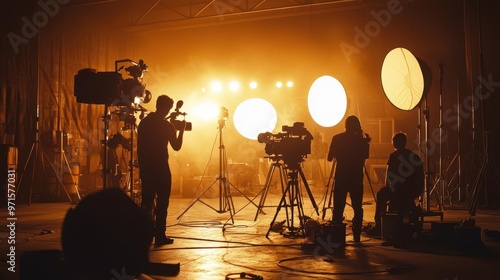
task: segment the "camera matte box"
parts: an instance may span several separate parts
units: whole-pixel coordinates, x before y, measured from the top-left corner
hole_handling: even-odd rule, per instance
[[[95,72],[95,70],[87,68],[80,70],[74,79],[74,94],[76,97],[78,103],[93,104],[110,104],[114,100],[119,100],[121,92],[121,75],[116,72]]]

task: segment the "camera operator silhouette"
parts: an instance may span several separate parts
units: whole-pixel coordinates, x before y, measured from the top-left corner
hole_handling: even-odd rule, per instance
[[[380,236],[381,215],[388,210],[392,212],[409,213],[417,210],[414,200],[420,196],[423,191],[424,183],[424,178],[423,164],[421,158],[416,154],[406,148],[407,136],[402,131],[394,134],[392,140],[395,150],[389,157],[387,165],[386,185],[377,192],[377,201],[375,215],[375,226],[370,232],[371,235]]]
[[[359,242],[360,238],[363,216],[362,202],[363,198],[363,178],[364,164],[369,155],[369,145],[370,139],[368,134],[363,135],[359,119],[355,116],[351,115],[345,120],[345,132],[333,136],[330,146],[328,156],[328,161],[336,160],[336,167],[334,176],[335,184],[333,192],[334,196],[333,222],[340,223],[343,221],[343,216],[346,203],[347,193],[349,193],[354,214],[352,221],[353,238],[355,242]]]
[[[165,120],[166,117],[172,108],[174,101],[166,95],[162,95],[158,97],[156,104],[156,111],[149,114],[141,121],[138,127],[138,157],[140,172],[140,176],[142,183],[142,202],[141,206],[154,217],[154,229],[155,245],[160,246],[173,243],[173,239],[166,236],[166,221],[171,189],[172,178],[168,160],[169,159],[168,148],[169,143],[173,150],[177,151],[181,150],[186,121],[181,121],[181,126],[176,128],[173,124]],[[155,213],[152,212],[155,195],[157,196]]]

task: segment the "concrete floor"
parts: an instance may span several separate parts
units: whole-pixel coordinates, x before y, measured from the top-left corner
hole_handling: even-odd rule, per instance
[[[472,218],[481,230],[480,238],[485,248],[452,246],[449,240],[437,240],[431,231],[431,226],[441,224],[438,217],[425,217],[424,232],[418,239],[406,243],[406,248],[398,249],[383,240],[363,235],[360,243],[353,243],[349,225],[353,210],[346,206],[347,235],[345,249],[333,249],[329,240],[311,245],[307,251],[301,245],[306,241],[304,237],[291,238],[272,231],[266,236],[282,195],[272,190],[267,197],[264,210],[267,214],[260,214],[254,222],[257,211],[256,206],[243,196],[233,196],[235,214],[233,225],[229,212],[220,213],[219,198],[184,198],[178,194],[172,195],[169,211],[167,235],[175,239],[174,244],[156,248],[152,246],[150,252],[150,261],[171,264],[180,263],[180,273],[175,277],[143,275],[141,279],[239,279],[241,272],[261,276],[265,279],[454,279],[499,279],[500,249],[500,240],[488,237],[484,234],[483,229],[500,230],[500,210],[478,209]],[[17,263],[22,252],[37,250],[61,249],[60,239],[62,221],[68,209],[75,206],[66,202],[54,203],[33,202],[30,206],[22,204],[16,206],[16,226],[15,230]],[[18,274],[9,272],[6,261],[8,250],[6,226],[2,226],[0,234],[0,279],[18,279]],[[470,218],[466,204],[454,205],[454,210],[444,210],[444,222],[460,222]],[[364,226],[373,221],[374,201],[371,189],[366,189],[364,204],[365,217]],[[306,194],[303,205],[304,215],[320,220]],[[323,205],[324,188],[311,186],[312,191],[321,212]],[[275,221],[284,221],[286,208],[282,208]],[[6,209],[1,209],[1,221],[6,221]],[[248,196],[258,205],[260,196]],[[214,207],[209,208],[202,201]]]

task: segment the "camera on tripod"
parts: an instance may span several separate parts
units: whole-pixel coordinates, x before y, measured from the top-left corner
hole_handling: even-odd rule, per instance
[[[261,133],[258,136],[259,143],[266,143],[265,150],[266,154],[270,155],[272,159],[283,159],[288,166],[292,168],[298,167],[299,163],[303,161],[311,151],[311,143],[314,138],[310,132],[305,128],[303,122],[296,122],[291,126],[282,126],[283,132],[275,134],[269,132]]]
[[[192,129],[192,123],[190,122],[186,122],[184,117],[188,114],[184,112],[180,112],[180,108],[184,105],[182,100],[178,100],[176,104],[176,108],[174,110],[167,118],[168,121],[173,124],[175,129],[178,130],[182,130],[183,126],[185,131],[191,131]],[[182,121],[178,119],[179,115],[183,117]]]

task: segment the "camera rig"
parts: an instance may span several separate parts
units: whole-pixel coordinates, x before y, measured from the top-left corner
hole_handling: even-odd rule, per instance
[[[94,104],[102,104],[112,106],[125,106],[129,107],[133,104],[147,103],[151,100],[152,96],[151,92],[147,90],[142,78],[144,73],[149,69],[142,59],[138,63],[129,59],[115,61],[115,72],[97,72],[95,69],[87,68],[79,70],[77,75],[74,78],[74,93],[79,103]],[[129,66],[123,65],[119,67],[119,64],[127,63]]]
[[[311,152],[311,143],[314,138],[310,132],[305,128],[303,122],[296,122],[291,126],[282,126],[283,132],[275,134],[268,132],[258,134],[258,143],[265,143],[265,152],[274,160],[283,160],[288,169],[294,170],[298,169],[300,164]]]
[[[103,121],[104,125],[103,132],[104,138],[101,142],[104,151],[103,160],[103,187],[107,188],[107,175],[111,173],[108,164],[108,135],[110,115],[109,106],[115,106],[119,108],[112,113],[119,116],[120,120],[124,121],[127,127],[132,128],[130,143],[130,154],[133,155],[134,129],[136,120],[135,115],[136,112],[141,112],[141,119],[147,110],[139,104],[151,102],[152,96],[151,92],[146,90],[146,86],[143,81],[143,74],[149,69],[142,59],[138,62],[128,59],[115,61],[115,71],[105,72],[98,72],[94,69],[90,68],[80,69],[74,79],[74,94],[78,103],[104,105],[104,110]],[[130,193],[133,197],[133,187],[134,183],[133,172],[134,163],[132,156],[129,164],[130,180]]]
[[[185,120],[185,116],[188,114],[184,112],[180,112],[180,108],[184,105],[182,100],[178,100],[175,107],[174,111],[170,113],[170,115],[165,119],[168,121],[173,124],[176,130],[180,130],[184,127],[185,132],[186,131],[191,131],[192,129],[192,123],[190,122],[186,122]],[[180,120],[177,118],[180,116],[184,117],[183,118],[184,119]]]
[[[311,144],[313,137],[311,133],[304,127],[304,123],[300,122],[296,122],[291,126],[282,126],[283,132],[275,134],[268,132],[262,133],[258,135],[258,142],[266,144],[265,151],[273,161],[283,160],[285,166],[287,170],[288,182],[281,199],[274,217],[270,224],[266,237],[268,236],[281,209],[283,207],[287,210],[286,218],[288,233],[282,232],[284,236],[294,237],[305,235],[305,216],[302,204],[303,200],[299,185],[300,178],[301,179],[311,202],[314,208],[319,215],[318,207],[315,201],[304,174],[302,171],[300,164],[311,152]],[[298,227],[294,225],[294,209],[297,211],[299,224]],[[266,181],[270,181],[269,177]],[[262,206],[262,199],[260,204]]]

